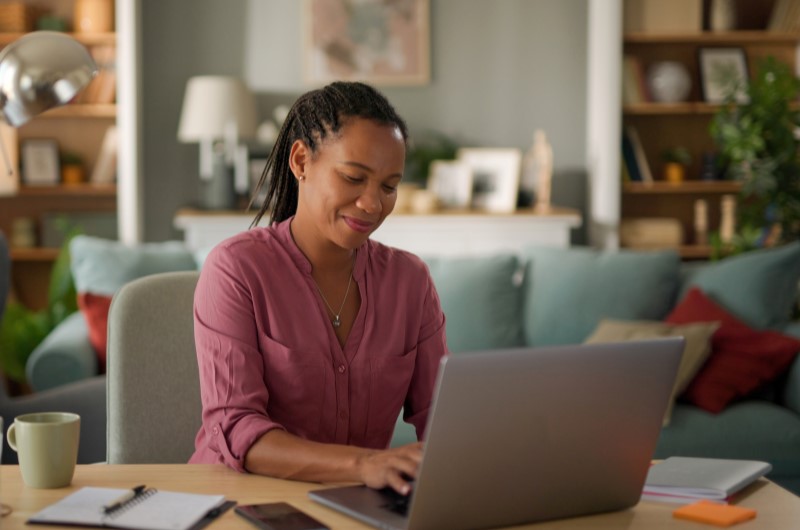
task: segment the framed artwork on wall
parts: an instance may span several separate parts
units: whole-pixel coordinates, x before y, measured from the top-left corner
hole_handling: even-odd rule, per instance
[[[304,0],[304,46],[303,55],[305,79],[308,84],[320,85],[336,80],[359,80],[370,84],[386,86],[399,85],[423,85],[430,81],[430,51],[429,0],[403,0],[354,2],[346,0]]]
[[[471,168],[473,184],[472,191],[472,206],[477,209],[493,213],[513,213],[516,208],[518,194],[522,155],[520,150],[515,148],[460,148],[457,153],[457,160],[466,164]]]
[[[60,181],[60,168],[58,142],[52,139],[29,139],[21,142],[21,162],[22,168],[21,175],[23,184],[32,186],[39,185],[57,185]]]
[[[745,103],[749,100],[746,92],[748,80],[748,72],[746,55],[743,48],[730,47],[728,48],[700,48],[699,53],[699,59],[701,83],[704,100],[708,103],[722,103],[735,89],[734,98],[738,103]]]

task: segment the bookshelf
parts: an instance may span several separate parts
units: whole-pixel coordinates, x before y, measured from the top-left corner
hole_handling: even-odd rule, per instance
[[[117,188],[115,183],[91,183],[91,177],[101,155],[101,146],[109,128],[116,125],[117,116],[116,93],[116,56],[117,34],[112,31],[88,32],[73,31],[75,11],[80,0],[25,0],[23,4],[35,14],[25,24],[25,30],[33,30],[36,17],[46,14],[61,19],[69,30],[67,34],[85,46],[101,71],[73,103],[45,112],[16,130],[3,125],[2,136],[11,157],[14,173],[10,178],[4,175],[6,186],[0,186],[0,229],[11,242],[12,276],[12,295],[28,307],[40,308],[45,306],[50,271],[59,249],[44,246],[45,233],[54,233],[52,226],[46,225],[56,219],[78,218],[88,213],[113,215],[117,208]],[[27,185],[21,172],[21,147],[27,140],[52,139],[57,143],[60,159],[67,155],[82,162],[84,181],[73,185],[57,182],[52,185]],[[21,220],[33,226],[35,247],[14,246],[14,228]],[[28,32],[0,26],[0,48],[9,45]],[[0,158],[0,172],[5,172],[5,165]]]
[[[737,2],[737,9],[746,9],[747,13],[739,13],[736,29],[728,31],[715,31],[687,28],[683,31],[638,30],[623,32],[623,55],[636,65],[638,82],[633,85],[644,89],[644,100],[626,95],[622,110],[623,127],[635,129],[654,180],[652,184],[640,182],[624,182],[621,188],[621,219],[660,217],[677,218],[683,228],[683,244],[677,249],[685,259],[704,259],[710,256],[710,247],[696,244],[694,230],[694,202],[702,198],[708,203],[708,228],[711,233],[719,229],[721,198],[727,194],[737,194],[741,189],[741,183],[722,180],[701,180],[704,154],[717,151],[709,132],[710,122],[721,105],[706,102],[702,94],[699,51],[704,48],[739,48],[745,52],[748,74],[752,77],[762,59],[771,56],[787,64],[796,65],[800,31],[777,28],[773,31],[767,29],[772,12],[780,2]],[[646,96],[648,67],[664,61],[674,61],[683,65],[690,76],[691,88],[685,101],[670,103],[656,102]],[[668,150],[679,146],[687,149],[691,156],[691,161],[686,170],[686,179],[680,184],[665,183],[663,154]],[[760,19],[760,26],[756,28],[742,25]]]

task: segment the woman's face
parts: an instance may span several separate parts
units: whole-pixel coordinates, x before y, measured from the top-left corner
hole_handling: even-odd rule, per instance
[[[360,118],[351,118],[341,127],[339,135],[326,138],[312,155],[303,142],[298,141],[292,146],[291,164],[295,177],[304,176],[299,182],[298,210],[295,219],[301,230],[314,230],[316,234],[342,248],[353,249],[363,244],[372,232],[377,229],[393,209],[396,201],[397,189],[403,175],[405,156],[405,142],[398,127]]]

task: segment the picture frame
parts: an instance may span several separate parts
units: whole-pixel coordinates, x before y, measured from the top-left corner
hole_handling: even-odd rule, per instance
[[[454,160],[434,160],[430,166],[427,188],[435,194],[443,208],[456,209],[467,209],[471,206],[473,187],[473,174],[471,166],[464,161]]]
[[[304,0],[304,42],[303,51],[304,77],[307,84],[320,85],[336,80],[356,80],[383,86],[424,85],[430,82],[430,9],[429,0],[397,0],[390,2],[353,2],[346,0]]]
[[[522,154],[520,149],[512,148],[462,148],[457,151],[457,160],[467,164],[472,172],[472,208],[492,213],[514,213],[517,204]]]
[[[698,49],[701,85],[704,102],[715,104],[724,103],[733,87],[737,86],[734,98],[737,103],[747,103],[749,98],[746,92],[749,78],[746,53],[742,47],[711,47]]]
[[[52,139],[29,139],[21,141],[21,163],[22,167],[21,176],[22,183],[29,186],[38,186],[57,185],[61,182],[60,171],[59,148],[57,140]]]

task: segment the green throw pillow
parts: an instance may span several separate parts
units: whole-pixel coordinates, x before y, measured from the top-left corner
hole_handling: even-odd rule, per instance
[[[539,247],[531,247],[524,252],[528,259],[523,290],[524,294],[523,327],[527,344],[535,346],[582,343],[604,317],[621,320],[662,320],[672,307],[678,287],[680,258],[672,251],[645,252],[641,251],[601,251],[585,248],[562,249]]]
[[[429,267],[446,319],[448,347],[453,352],[475,351],[499,348],[517,347],[523,345],[520,321],[521,301],[521,289],[514,280],[519,270],[519,261],[514,255],[496,255],[488,257],[435,257],[424,258]]]
[[[797,300],[800,277],[800,243],[796,242],[779,247],[753,251],[726,258],[692,271],[682,286],[681,297],[692,287],[697,287],[720,305],[750,326],[760,329],[781,329],[790,322],[793,306]]]

